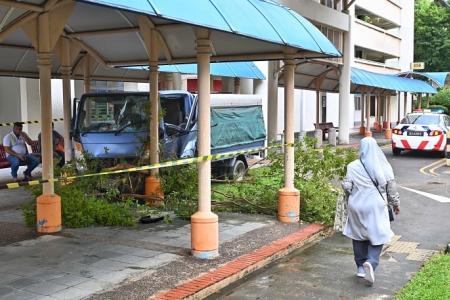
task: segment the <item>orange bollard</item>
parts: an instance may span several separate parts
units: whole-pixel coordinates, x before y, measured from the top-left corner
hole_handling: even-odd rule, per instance
[[[219,235],[218,216],[211,212],[197,212],[191,216],[191,252],[193,256],[202,259],[211,259],[216,257],[220,254],[218,253],[219,243]]]
[[[160,206],[162,203],[164,199],[164,194],[161,188],[161,183],[159,178],[155,176],[147,176],[145,179],[145,195],[151,196],[155,198],[156,199],[149,199],[146,201],[148,206]]]
[[[388,125],[388,122],[387,121],[383,121],[383,127],[381,128],[386,129]]]
[[[365,127],[364,126],[360,126],[359,130],[359,134],[362,135],[366,134],[365,133]]]
[[[59,195],[52,194],[54,195],[42,195],[38,196],[36,201],[37,205],[36,211],[37,219],[37,233],[55,233],[61,231],[62,228],[61,223],[62,223],[61,216],[61,199]]]
[[[391,139],[392,135],[392,130],[389,128],[385,130],[385,138],[387,139]]]
[[[278,193],[278,221],[285,223],[295,223],[299,222],[300,202],[300,194],[298,190],[294,188],[295,189],[281,188]]]

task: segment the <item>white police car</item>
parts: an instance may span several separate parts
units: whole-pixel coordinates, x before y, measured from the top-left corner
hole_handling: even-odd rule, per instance
[[[445,153],[446,141],[446,132],[450,130],[450,117],[444,114],[429,112],[414,112],[406,115],[396,127],[392,131],[392,150],[394,155],[400,155],[401,151],[404,150],[432,151]]]

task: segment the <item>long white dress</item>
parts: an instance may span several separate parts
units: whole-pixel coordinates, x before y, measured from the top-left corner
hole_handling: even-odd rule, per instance
[[[351,185],[345,189],[349,191],[348,206],[348,218],[343,230],[343,234],[352,239],[361,241],[365,240],[369,240],[372,245],[379,245],[387,243],[391,238],[394,235],[390,227],[389,215],[386,202],[379,193],[359,160],[355,160],[347,166],[347,174],[343,184]]]

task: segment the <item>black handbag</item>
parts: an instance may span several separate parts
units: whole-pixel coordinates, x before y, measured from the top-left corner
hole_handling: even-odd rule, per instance
[[[383,200],[384,200],[384,198],[382,194],[378,188],[378,184],[374,181],[370,175],[361,159],[360,160],[360,161],[365,170],[372,182],[376,189],[379,193]],[[389,217],[389,221],[392,222],[394,221],[394,213],[392,208],[391,205],[387,204],[388,211]]]

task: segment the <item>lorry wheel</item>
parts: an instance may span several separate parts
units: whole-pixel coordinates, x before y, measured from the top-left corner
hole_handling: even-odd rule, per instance
[[[238,159],[237,159],[229,174],[229,179],[235,181],[241,181],[244,179],[246,171],[246,167],[244,162],[242,160]]]
[[[393,155],[395,156],[399,156],[401,153],[401,149],[397,148],[392,148]]]

